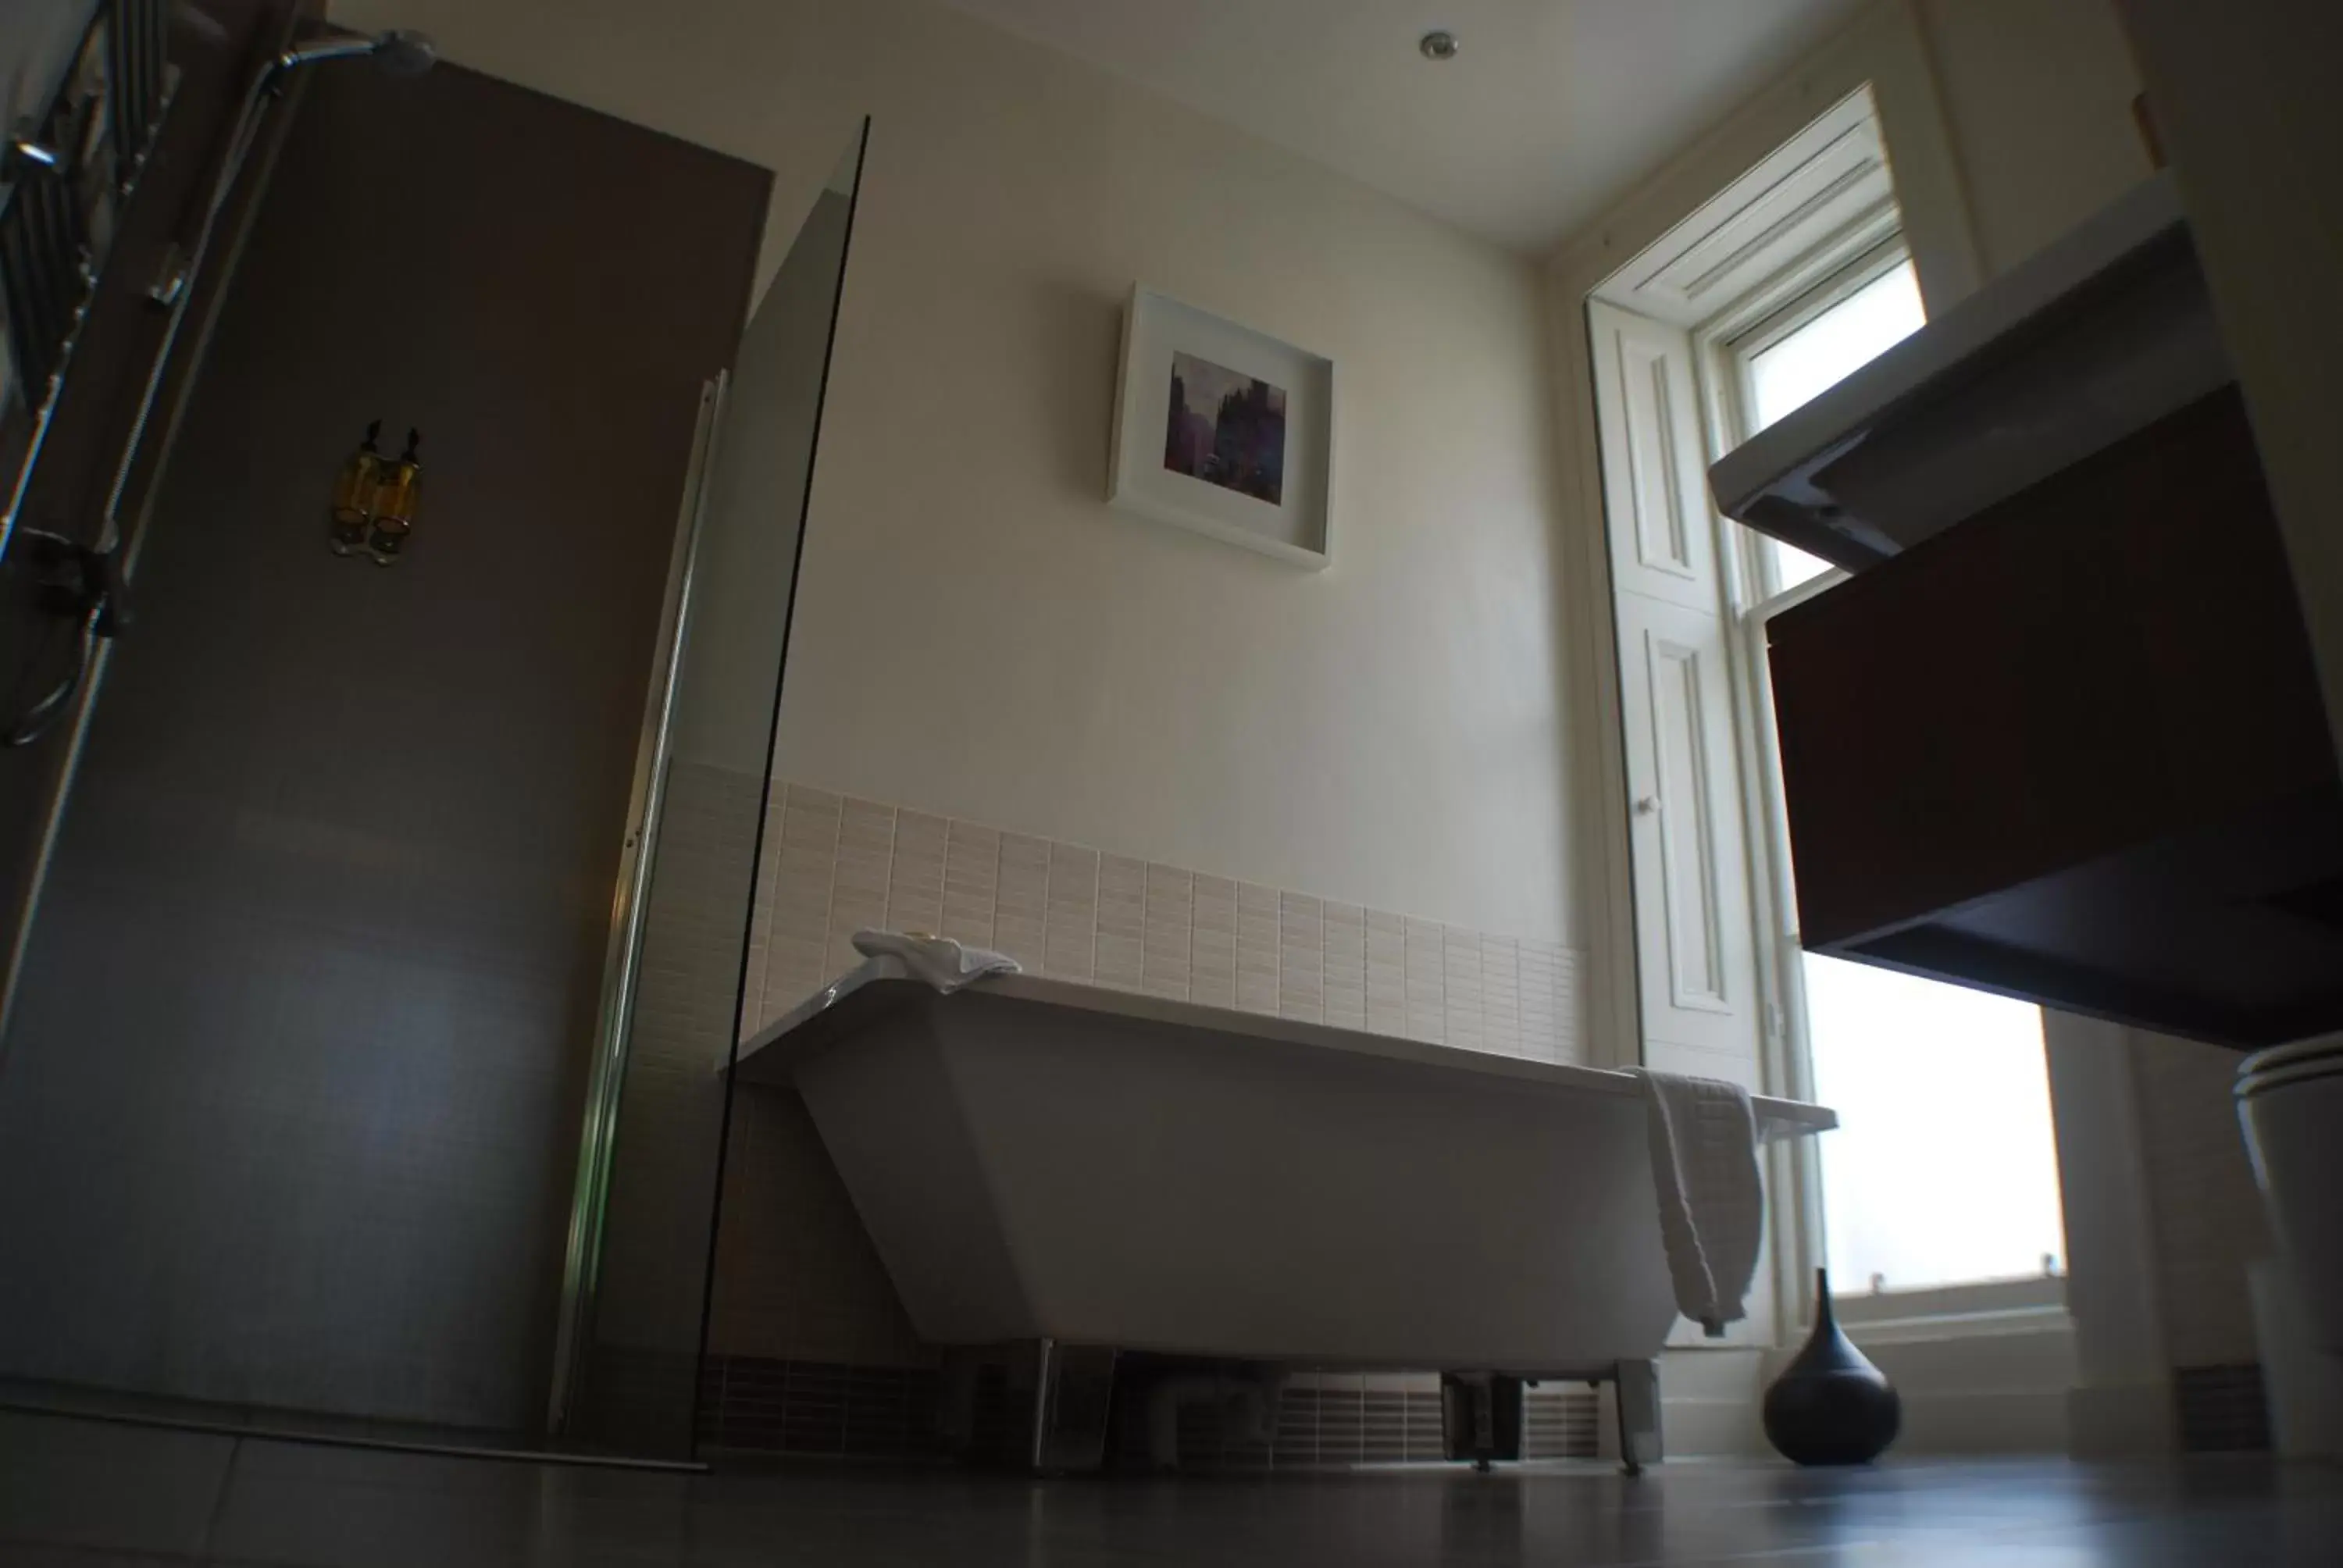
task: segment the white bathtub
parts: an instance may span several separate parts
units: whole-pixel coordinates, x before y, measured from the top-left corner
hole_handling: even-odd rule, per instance
[[[1316,1368],[1393,1369],[1620,1382],[1629,1459],[1658,1456],[1649,1368],[1677,1316],[1658,1226],[1641,1086],[1626,1074],[1493,1055],[1021,975],[940,995],[881,960],[865,966],[766,1029],[742,1050],[739,1081],[798,1088],[920,1334],[943,1347],[1027,1342],[1062,1346],[1103,1347]],[[1760,1126],[1775,1136],[1835,1125],[1826,1109],[1759,1099]]]

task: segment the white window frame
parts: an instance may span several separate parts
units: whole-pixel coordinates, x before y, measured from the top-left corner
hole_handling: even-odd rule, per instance
[[[1736,708],[1752,878],[1757,896],[1752,900],[1769,1074],[1792,1097],[1814,1098],[1814,1070],[1795,892],[1768,655],[1767,626],[1774,617],[1849,579],[1851,573],[1836,566],[1786,588],[1779,586],[1764,535],[1712,509],[1733,637],[1729,672]],[[1900,227],[1851,255],[1813,256],[1692,331],[1709,463],[1755,435],[1752,360],[1913,257]],[[2064,1311],[2064,1275],[1874,1291],[1843,1281],[1831,1293],[1843,1322],[1890,1320],[1906,1331],[1932,1322],[1950,1333],[1985,1323],[2014,1307]],[[1814,1236],[1823,1235],[1819,1151],[1798,1150],[1791,1166],[1790,1191],[1775,1199],[1776,1220],[1799,1212]],[[1796,1299],[1811,1312],[1811,1284],[1802,1280]]]
[[[1620,295],[1634,265],[1680,246],[1684,232],[1713,220],[1720,195],[1814,129],[1819,114],[1857,94],[1867,95],[1891,161],[1894,200],[1932,315],[1971,295],[1988,276],[1966,180],[1950,131],[1936,64],[1914,6],[1892,4],[1865,8],[1839,34],[1725,116],[1554,253],[1544,269],[1562,369],[1558,439],[1570,462],[1558,498],[1565,569],[1564,599],[1574,630],[1571,734],[1588,858],[1579,873],[1589,944],[1589,1053],[1603,1066],[1640,1061],[1649,1034],[1641,1015],[1638,950],[1642,936],[1624,674],[1597,384],[1598,343],[1588,307],[1602,298],[1687,326],[1694,319]],[[1768,1149],[1770,1267],[1760,1282],[1773,1344],[1794,1345],[1811,1305],[1812,1265],[1821,1261],[1819,1183],[1798,1181],[1796,1171],[1817,1170],[1816,1140],[1788,1140]],[[2097,1114],[2120,1096],[2082,1096],[2090,1136],[2080,1142],[2091,1191],[2137,1199],[2136,1150],[2127,1155],[2129,1123]],[[2053,1013],[2045,1015],[2054,1071],[2121,1078],[2124,1052],[2097,1037],[2121,1031]],[[2127,1325],[2155,1310],[2128,1242],[2090,1284],[2090,1299],[2124,1302],[2122,1346],[2155,1365],[2156,1328],[2143,1338]],[[1812,1098],[1802,1065],[1786,1062],[1781,1018],[1763,1036],[1767,1092]],[[1754,902],[1771,883],[1758,862],[1768,846],[1761,830],[1745,862]],[[2071,1199],[2077,1177],[2064,1113],[2059,1119],[2062,1177]],[[2109,1387],[2093,1419],[2132,1409],[2129,1388]],[[1728,635],[1731,658],[1763,671],[1763,650]],[[1738,723],[1735,757],[1758,744],[1756,726]]]
[[[1645,243],[1631,251],[1605,225],[1559,271],[1583,286],[1584,347],[1605,565],[1624,796],[1624,866],[1634,966],[1617,973],[1639,1000],[1639,1060],[1695,1071],[1703,1050],[1735,1053],[1769,1093],[1815,1098],[1805,980],[1774,719],[1766,630],[1771,617],[1845,579],[1835,568],[1785,588],[1760,537],[1711,506],[1704,477],[1645,493],[1654,452],[1680,451],[1703,470],[1751,433],[1753,358],[1906,262],[1934,297],[1946,292],[1942,239],[1928,211],[1928,178],[1901,157],[1889,161],[1878,88],[1865,82],[1815,112],[1812,95],[1798,126],[1739,168],[1721,159],[1706,163],[1708,186],[1671,176],[1665,220],[1634,226]],[[1708,618],[1720,704],[1731,719],[1715,751],[1719,802],[1736,805],[1734,891],[1714,890],[1733,904],[1744,998],[1722,1031],[1704,1031],[1681,1000],[1653,991],[1653,950],[1672,961],[1676,932],[1652,911],[1672,910],[1673,879],[1650,844],[1654,744],[1634,666],[1661,603]],[[1813,1309],[1814,1266],[1824,1261],[1821,1153],[1810,1141],[1793,1141],[1769,1151],[1773,1333]],[[1697,569],[1665,578],[1643,545],[1653,508],[1683,508]],[[1643,430],[1657,405],[1637,371],[1674,355],[1684,397],[1674,440]]]
[[[1583,297],[1607,570],[1624,776],[1634,801],[1623,848],[1634,966],[1620,975],[1639,999],[1636,1060],[1706,1072],[1705,1051],[1733,1058],[1767,1091],[1812,1099],[1796,954],[1779,936],[1794,925],[1773,752],[1771,693],[1751,691],[1765,676],[1762,623],[1746,613],[1772,594],[1770,564],[1744,528],[1709,505],[1704,468],[1738,439],[1750,394],[1737,351],[1772,344],[1905,257],[1908,243],[1897,171],[1889,166],[1875,87],[1854,83],[1817,113],[1809,96],[1797,125],[1742,167],[1715,166],[1720,182],[1704,193],[1684,186],[1682,216],[1635,253],[1610,256]],[[1732,909],[1744,997],[1713,1030],[1654,991],[1650,964],[1674,959],[1674,925],[1654,912],[1674,909],[1670,873],[1654,861],[1649,819],[1658,778],[1648,776],[1660,739],[1637,742],[1654,719],[1634,675],[1644,640],[1631,628],[1679,615],[1659,602],[1707,619],[1725,734],[1714,753],[1719,802],[1733,815],[1732,887],[1710,890]],[[1813,1265],[1821,1261],[1821,1179],[1812,1141],[1790,1141],[1769,1151],[1772,1285],[1761,1331],[1776,1335],[1812,1304]],[[1694,570],[1662,578],[1644,548],[1645,511],[1682,506],[1684,524],[1698,530]],[[1639,401],[1623,401],[1645,362],[1654,365],[1681,353],[1682,423],[1638,457],[1637,434],[1669,395],[1664,374]],[[1681,450],[1696,477],[1646,494],[1651,453]],[[1819,592],[1834,579],[1826,573],[1804,588]]]
[[[1821,256],[1781,276],[1759,293],[1736,303],[1693,332],[1697,367],[1704,381],[1703,405],[1711,462],[1754,436],[1752,361],[1874,282],[1913,260],[1900,226],[1849,256]],[[1745,619],[1753,615],[1763,619],[1807,596],[1803,583],[1785,591],[1775,579],[1760,535],[1745,526],[1720,517],[1739,570],[1727,578],[1729,611]],[[1849,574],[1836,568],[1809,581],[1836,583]]]
[[[1845,580],[1851,574],[1836,567],[1785,589],[1779,586],[1762,535],[1713,510],[1728,614],[1734,624],[1731,673],[1736,708],[1752,876],[1758,895],[1753,901],[1768,1070],[1789,1095],[1811,1099],[1814,1083],[1785,803],[1783,797],[1765,630],[1772,617]],[[1900,226],[1848,254],[1814,256],[1693,331],[1708,460],[1712,463],[1755,434],[1751,360],[1912,257]],[[1795,1161],[1794,1199],[1815,1219],[1820,1216],[1820,1182],[1815,1158]]]

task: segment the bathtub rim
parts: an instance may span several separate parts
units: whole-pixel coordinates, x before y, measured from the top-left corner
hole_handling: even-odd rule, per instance
[[[1504,1055],[1023,973],[992,974],[945,993],[911,976],[898,959],[884,955],[869,960],[765,1026],[742,1043],[730,1067],[739,1083],[793,1087],[797,1069],[890,1013],[925,999],[949,1006],[954,997],[968,994],[1072,1009],[1118,1019],[1142,1020],[1510,1080],[1547,1088],[1641,1099],[1646,1091],[1638,1073]],[[1763,1134],[1797,1136],[1835,1129],[1837,1113],[1827,1107],[1752,1093],[1750,1105]]]

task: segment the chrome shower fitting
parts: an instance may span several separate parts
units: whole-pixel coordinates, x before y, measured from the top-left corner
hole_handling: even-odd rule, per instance
[[[223,162],[190,243],[168,247],[148,297],[169,312],[95,531],[96,539],[83,553],[105,565],[101,590],[84,595],[72,612],[80,624],[69,672],[50,690],[15,713],[0,717],[0,749],[29,745],[74,707],[71,697],[99,664],[100,644],[119,629],[122,585],[136,569],[136,543],[126,547],[119,515],[201,271],[221,217],[257,138],[266,106],[281,95],[287,75],[303,67],[343,58],[371,58],[387,75],[417,76],[436,64],[437,47],[423,33],[395,29],[370,36],[329,36],[288,47],[257,67],[243,96]],[[15,518],[12,502],[6,528],[13,533]],[[9,541],[0,533],[0,551]]]

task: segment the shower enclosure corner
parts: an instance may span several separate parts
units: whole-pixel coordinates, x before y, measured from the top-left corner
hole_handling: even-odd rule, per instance
[[[79,251],[97,277],[87,311],[44,314],[59,273],[25,271],[30,239],[72,240],[65,187],[5,205],[10,367],[21,382],[38,324],[88,320],[52,400],[0,407],[0,452],[26,454],[11,500],[3,696],[65,691],[26,746],[0,749],[0,830],[32,846],[0,1023],[0,1406],[356,1439],[680,1460],[690,1456],[728,1105],[789,609],[864,133],[750,312],[772,189],[766,169],[442,61],[418,35],[316,31],[308,5],[256,5],[226,31],[200,6],[104,0],[96,55],[177,90],[150,166],[106,209],[115,252]],[[420,431],[425,498],[397,551],[331,548],[327,501],[363,431]],[[8,163],[15,196],[42,176],[44,141]],[[49,405],[64,409],[46,448],[20,439]]]

